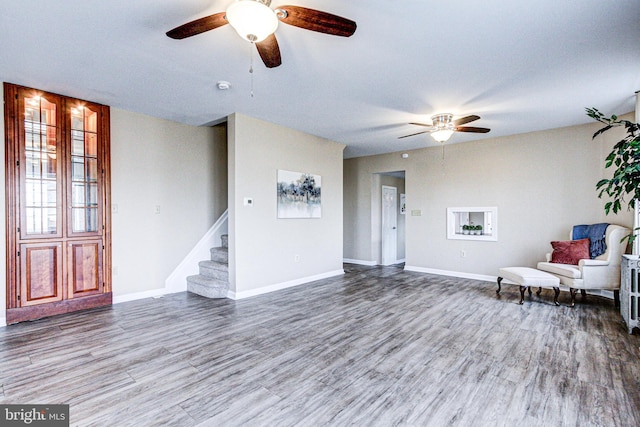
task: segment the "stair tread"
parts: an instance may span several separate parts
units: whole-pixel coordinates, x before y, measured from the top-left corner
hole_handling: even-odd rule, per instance
[[[229,283],[213,278],[201,275],[187,276],[187,282],[195,283],[203,286],[214,287],[224,287],[228,289]]]
[[[228,263],[218,261],[208,260],[203,260],[198,263],[198,265],[202,267],[206,267],[224,271],[228,271]]]

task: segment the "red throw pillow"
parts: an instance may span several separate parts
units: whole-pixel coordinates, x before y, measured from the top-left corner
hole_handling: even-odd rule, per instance
[[[590,242],[589,238],[567,241],[552,241],[551,244],[553,248],[551,263],[571,264],[578,265],[580,259],[590,259],[590,254],[589,250]]]

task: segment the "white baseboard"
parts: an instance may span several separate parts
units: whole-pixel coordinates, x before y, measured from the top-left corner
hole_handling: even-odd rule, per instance
[[[496,283],[498,276],[484,275],[436,269],[411,266],[405,266],[404,270],[424,273],[447,276],[462,278],[492,282]],[[599,296],[614,300],[613,291],[603,290],[587,290],[587,294]],[[515,285],[517,284],[506,279],[501,284],[510,284]],[[570,290],[565,286],[561,285],[559,289],[566,291]]]
[[[177,290],[175,291],[171,291],[166,288],[160,288],[147,291],[132,293],[125,294],[121,295],[113,295],[113,304],[115,304],[132,301],[148,298],[151,298],[182,291]]]
[[[243,299],[268,293],[288,288],[297,286],[318,280],[324,279],[344,274],[344,269],[340,269],[316,275],[315,275],[267,286],[252,290],[244,291],[238,293],[231,291],[228,292],[228,298],[235,300]]]
[[[369,266],[373,266],[377,265],[377,261],[372,261],[358,260],[354,259],[344,258],[343,263],[355,264],[360,265]]]
[[[463,278],[492,282],[497,282],[497,276],[485,275],[444,270],[428,268],[412,266],[405,266],[404,270],[424,273]]]

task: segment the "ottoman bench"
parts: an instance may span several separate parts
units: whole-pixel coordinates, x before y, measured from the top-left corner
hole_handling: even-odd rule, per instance
[[[523,304],[525,290],[528,288],[531,296],[531,287],[538,287],[537,295],[539,295],[542,288],[551,288],[555,291],[554,302],[555,306],[559,306],[558,298],[560,291],[559,286],[560,282],[559,278],[549,273],[526,267],[508,267],[499,269],[499,275],[497,279],[498,288],[496,292],[498,295],[501,290],[501,281],[505,278],[519,285],[520,287],[521,298],[519,304]]]

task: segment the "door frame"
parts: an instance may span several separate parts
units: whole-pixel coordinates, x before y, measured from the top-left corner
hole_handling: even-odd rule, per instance
[[[398,191],[397,187],[385,185],[381,185],[381,190],[381,265],[385,266],[395,264],[397,261],[397,235],[398,231],[397,227],[398,223]],[[391,216],[389,216],[385,207],[385,193],[391,190],[393,190],[393,206]],[[389,234],[385,228],[385,227],[392,227],[392,230]]]

